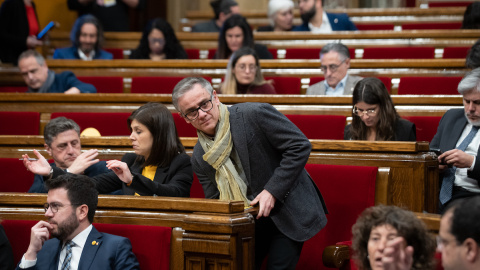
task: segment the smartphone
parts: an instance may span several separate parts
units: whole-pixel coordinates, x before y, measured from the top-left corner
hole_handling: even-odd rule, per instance
[[[54,21],[52,21],[43,29],[42,30],[37,36],[37,39],[41,39],[47,32],[55,26],[55,25]]]
[[[441,155],[442,154],[444,153],[439,149],[433,148],[429,150],[433,152],[437,155],[437,157]],[[444,159],[442,159],[439,164],[442,165],[447,165],[449,164],[445,163]]]

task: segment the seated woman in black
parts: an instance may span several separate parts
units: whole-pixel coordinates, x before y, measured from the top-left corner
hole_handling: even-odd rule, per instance
[[[218,44],[218,48],[214,58],[219,59],[228,59],[231,57],[232,53],[243,47],[249,47],[255,50],[257,54],[260,59],[273,59],[272,54],[268,50],[266,46],[261,44],[256,44],[254,41],[253,34],[250,26],[244,17],[238,14],[234,14],[227,19],[224,23],[220,31],[219,35]]]
[[[185,197],[190,196],[190,189],[193,179],[193,174],[189,156],[185,152],[178,136],[172,114],[162,103],[148,103],[134,111],[128,119],[128,124],[131,131],[130,139],[135,153],[128,153],[123,156],[121,161],[117,160],[107,160],[107,167],[113,171],[92,177],[99,193],[108,193],[121,188],[125,195],[154,196]],[[56,166],[51,173],[51,167],[46,159],[41,154],[34,150],[38,160],[29,162],[28,155],[23,155],[25,167],[36,174],[43,175],[45,180],[67,173]],[[89,159],[93,160],[99,154],[96,149],[88,150],[91,154]]]
[[[344,140],[388,141],[416,141],[416,129],[414,124],[400,117],[397,113],[387,89],[380,79],[371,77],[373,78],[365,78],[361,80],[355,85],[353,93],[352,123],[346,126],[344,132]]]
[[[139,46],[134,50],[131,51],[130,59],[149,59],[153,60],[174,59],[188,59],[188,56],[175,34],[173,29],[169,23],[159,17],[149,22],[142,35]]]

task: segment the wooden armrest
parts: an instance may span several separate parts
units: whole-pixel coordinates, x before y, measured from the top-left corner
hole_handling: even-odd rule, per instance
[[[350,247],[347,245],[330,245],[325,248],[322,255],[322,258],[324,266],[331,268],[340,268],[344,265],[346,261],[350,259]]]

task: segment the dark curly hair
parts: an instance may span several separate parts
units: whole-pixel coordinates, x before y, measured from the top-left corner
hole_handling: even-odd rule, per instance
[[[424,223],[420,220],[411,212],[400,208],[396,206],[388,206],[380,205],[368,208],[362,213],[355,224],[352,228],[352,232],[353,236],[352,241],[353,256],[356,264],[359,269],[364,270],[371,269],[368,257],[368,243],[371,231],[375,227],[383,225],[389,225],[396,229],[399,236],[403,237],[409,246],[414,247],[413,262],[412,269],[423,269],[421,270],[433,269],[434,265],[434,261],[433,257],[436,249],[436,245],[432,235],[430,235]]]
[[[143,32],[139,45],[136,49],[131,51],[130,59],[150,59],[150,50],[148,37],[152,30],[156,29],[162,32],[165,39],[165,43],[163,51],[165,54],[166,59],[188,59],[188,56],[182,45],[180,43],[175,34],[173,29],[169,23],[161,18],[155,18],[149,22]]]

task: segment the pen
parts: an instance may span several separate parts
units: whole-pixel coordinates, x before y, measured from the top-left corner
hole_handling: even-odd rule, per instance
[[[38,159],[34,158],[28,158],[29,161],[35,161]],[[25,160],[23,158],[19,158],[19,160]]]

